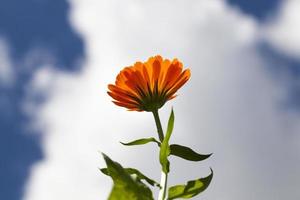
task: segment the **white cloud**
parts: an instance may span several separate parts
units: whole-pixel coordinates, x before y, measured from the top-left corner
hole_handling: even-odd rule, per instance
[[[165,123],[171,105],[175,106],[176,122],[173,141],[184,144],[203,152],[214,152],[214,156],[208,161],[201,163],[190,163],[176,159],[172,159],[171,183],[181,183],[197,176],[205,176],[209,171],[209,165],[215,170],[215,176],[211,186],[199,199],[245,200],[260,199],[269,200],[298,199],[300,195],[297,183],[299,179],[299,135],[299,122],[297,114],[292,115],[279,108],[278,104],[284,96],[285,83],[273,81],[264,67],[270,63],[259,55],[255,47],[257,36],[257,26],[255,21],[218,0],[200,1],[160,1],[72,0],[70,20],[75,29],[83,36],[86,46],[86,61],[81,71],[76,73],[66,73],[46,68],[37,73],[32,83],[30,92],[47,88],[48,101],[34,110],[35,118],[34,122],[43,132],[42,148],[46,157],[33,167],[23,200],[82,199],[105,199],[110,189],[111,181],[97,171],[97,167],[105,165],[98,151],[103,151],[126,166],[136,167],[159,180],[159,165],[157,161],[157,151],[153,151],[154,146],[150,145],[138,148],[124,148],[117,143],[121,140],[126,141],[155,134],[155,128],[151,114],[128,112],[113,105],[106,93],[106,85],[114,81],[114,77],[122,67],[131,64],[137,60],[145,60],[148,56],[159,54],[169,58],[178,57],[192,70],[192,79],[179,93],[180,95],[162,110],[162,118]]]
[[[14,80],[14,74],[11,62],[8,45],[5,40],[0,37],[0,84],[6,86],[8,86],[12,84]]]
[[[270,20],[265,28],[264,33],[265,38],[272,46],[276,48],[280,51],[288,55],[294,56],[295,58],[299,58],[300,54],[300,11],[299,13],[300,7],[300,1],[296,0],[287,0],[282,2],[282,5],[279,10],[275,17]]]

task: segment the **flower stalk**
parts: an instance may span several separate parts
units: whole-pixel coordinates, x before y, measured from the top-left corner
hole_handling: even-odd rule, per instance
[[[162,142],[164,138],[164,136],[162,126],[160,120],[159,114],[157,109],[152,111],[155,121],[156,125],[159,138],[160,141]]]
[[[161,171],[161,179],[160,184],[161,188],[159,192],[158,200],[165,200],[166,195],[167,183],[168,177],[168,173],[166,173],[163,171]],[[163,130],[162,127],[158,111],[157,109],[152,111],[155,121],[160,141],[163,142],[164,138]]]

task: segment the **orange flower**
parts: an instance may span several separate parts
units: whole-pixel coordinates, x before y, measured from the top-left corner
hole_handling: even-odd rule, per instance
[[[150,57],[147,62],[137,62],[132,66],[126,67],[117,75],[115,84],[108,84],[108,94],[113,98],[116,105],[127,108],[132,111],[154,111],[160,108],[169,100],[176,97],[175,92],[187,82],[190,77],[190,70],[188,69],[183,70],[183,66],[181,62],[176,59],[171,60],[164,59],[160,56],[153,57]]]

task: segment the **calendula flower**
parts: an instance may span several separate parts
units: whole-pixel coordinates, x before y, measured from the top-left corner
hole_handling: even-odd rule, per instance
[[[177,96],[175,94],[180,87],[181,87],[190,79],[190,70],[188,69],[183,70],[183,64],[177,59],[170,60],[164,59],[160,56],[153,57],[150,57],[145,63],[137,62],[132,66],[126,67],[117,75],[115,84],[108,84],[108,94],[114,99],[114,103],[119,106],[124,107],[132,111],[150,111],[152,112],[160,108],[169,100]]]

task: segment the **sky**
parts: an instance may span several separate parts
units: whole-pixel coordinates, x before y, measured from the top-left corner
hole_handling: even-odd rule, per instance
[[[110,191],[111,181],[97,170],[105,165],[99,152],[104,152],[124,165],[138,168],[159,181],[159,163],[156,159],[158,151],[153,151],[153,144],[137,148],[123,148],[118,141],[129,141],[137,138],[156,136],[154,122],[150,113],[129,112],[112,104],[106,92],[108,83],[114,82],[115,76],[123,67],[157,54],[170,58],[176,57],[192,70],[192,78],[179,92],[179,96],[166,104],[160,113],[165,125],[171,106],[175,111],[175,127],[172,142],[183,144],[203,153],[214,153],[209,160],[199,163],[190,163],[172,157],[170,184],[183,183],[193,178],[207,176],[210,167],[214,168],[215,175],[210,187],[196,199],[245,200],[261,199],[268,200],[298,200],[300,196],[299,186],[300,150],[300,27],[300,2],[296,0],[275,1],[217,0],[183,0],[148,1],[126,0],[121,2],[114,0],[30,0],[23,2],[12,0],[0,0],[0,15],[0,177],[0,198],[10,200],[95,199],[105,199]],[[152,157],[155,162],[148,162]]]

